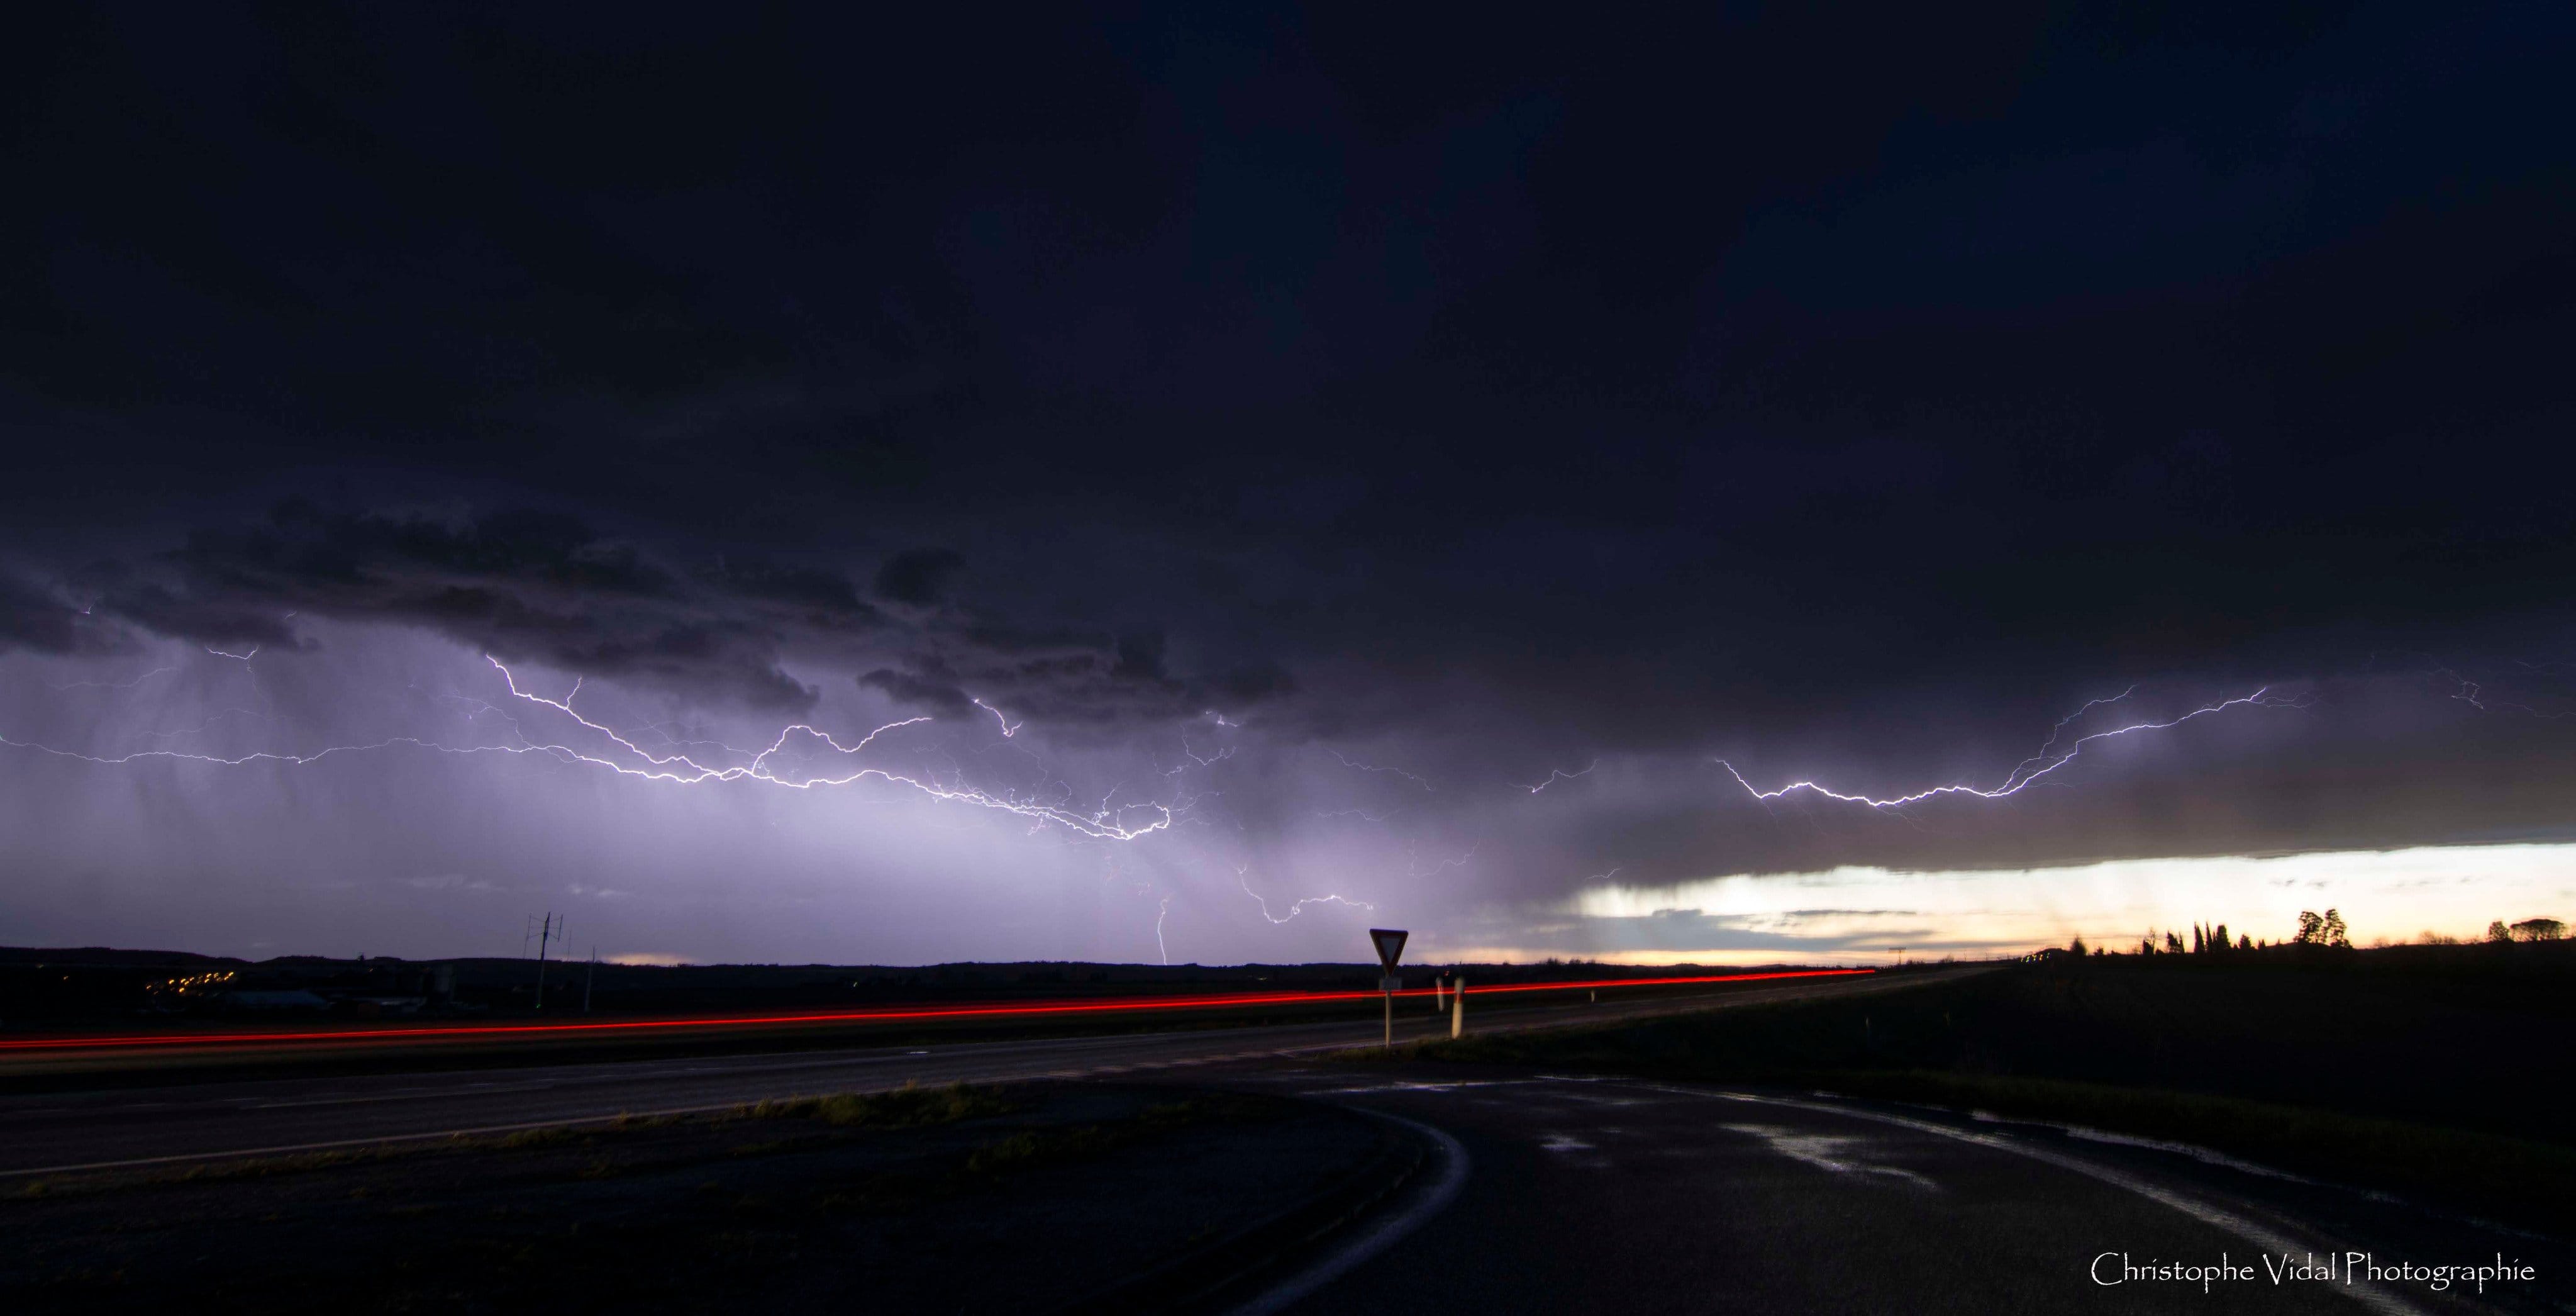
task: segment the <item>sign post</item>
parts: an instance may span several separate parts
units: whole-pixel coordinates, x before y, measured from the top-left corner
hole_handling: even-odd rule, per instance
[[[1406,930],[1370,929],[1369,934],[1383,970],[1381,988],[1384,999],[1385,1029],[1385,1046],[1390,1052],[1392,1047],[1392,995],[1398,986],[1395,968],[1409,934]]]

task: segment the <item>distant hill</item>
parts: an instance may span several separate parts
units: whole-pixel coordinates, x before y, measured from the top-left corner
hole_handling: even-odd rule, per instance
[[[176,951],[98,947],[63,947],[41,948],[0,947],[0,965],[38,964],[69,967],[122,967],[176,965],[245,965],[250,962],[235,958]]]

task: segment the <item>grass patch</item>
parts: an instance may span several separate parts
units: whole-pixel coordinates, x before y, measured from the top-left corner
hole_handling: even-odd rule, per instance
[[[1187,1126],[1214,1121],[1238,1122],[1276,1115],[1275,1108],[1244,1098],[1200,1097],[1149,1106],[1133,1118],[1108,1125],[1087,1125],[1057,1130],[1027,1131],[978,1147],[968,1155],[963,1168],[970,1175],[984,1175],[1095,1156]]]
[[[620,1116],[610,1121],[240,1159],[142,1171],[114,1171],[21,1184],[0,1193],[0,1200],[29,1200],[41,1197],[260,1180],[417,1158],[591,1148],[605,1152],[632,1145],[640,1137],[697,1122],[722,1123],[733,1119],[809,1121],[834,1128],[898,1129],[927,1127],[1016,1112],[1021,1106],[991,1087],[957,1084],[931,1088],[912,1086],[875,1094],[839,1094],[763,1102],[718,1116]],[[624,1170],[607,1156],[596,1156],[575,1172],[579,1178],[607,1178]],[[800,1140],[788,1138],[734,1147],[727,1154],[738,1158],[783,1150]]]
[[[1021,1107],[991,1087],[959,1083],[930,1088],[909,1084],[895,1090],[868,1094],[849,1093],[761,1102],[738,1110],[736,1117],[761,1120],[802,1119],[843,1127],[904,1128],[926,1127],[1013,1113]]]

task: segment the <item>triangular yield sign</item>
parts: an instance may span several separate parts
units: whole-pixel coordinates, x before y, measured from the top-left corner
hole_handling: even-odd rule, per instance
[[[1369,935],[1375,947],[1383,967],[1391,972],[1397,963],[1409,934],[1406,930],[1370,929]]]

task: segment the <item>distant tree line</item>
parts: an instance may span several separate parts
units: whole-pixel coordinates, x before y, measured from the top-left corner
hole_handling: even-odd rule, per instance
[[[2131,953],[2142,956],[2173,955],[2208,955],[2268,949],[2277,944],[2335,949],[2352,949],[2349,927],[2337,908],[2300,912],[2294,936],[2282,943],[2261,942],[2244,933],[2232,938],[2225,923],[2191,925],[2188,943],[2180,931],[2149,929]],[[2551,942],[2566,939],[2567,925],[2557,918],[2535,917],[2508,924],[2500,919],[2490,923],[2485,940],[2490,943]],[[2048,950],[2041,955],[2101,956],[2110,953],[2105,947],[2091,947],[2078,935],[2063,952]],[[2458,944],[2458,938],[2426,930],[2417,940],[2424,945]]]
[[[2510,924],[2498,920],[2490,923],[2486,937],[2490,943],[2513,942],[2546,942],[2564,939],[2567,927],[2561,920],[2547,917],[2534,917]]]
[[[2331,908],[2322,915],[2309,911],[2302,911],[2298,920],[2298,930],[2293,940],[2293,944],[2339,948],[2350,948],[2351,944],[2347,927],[2338,910]]]

